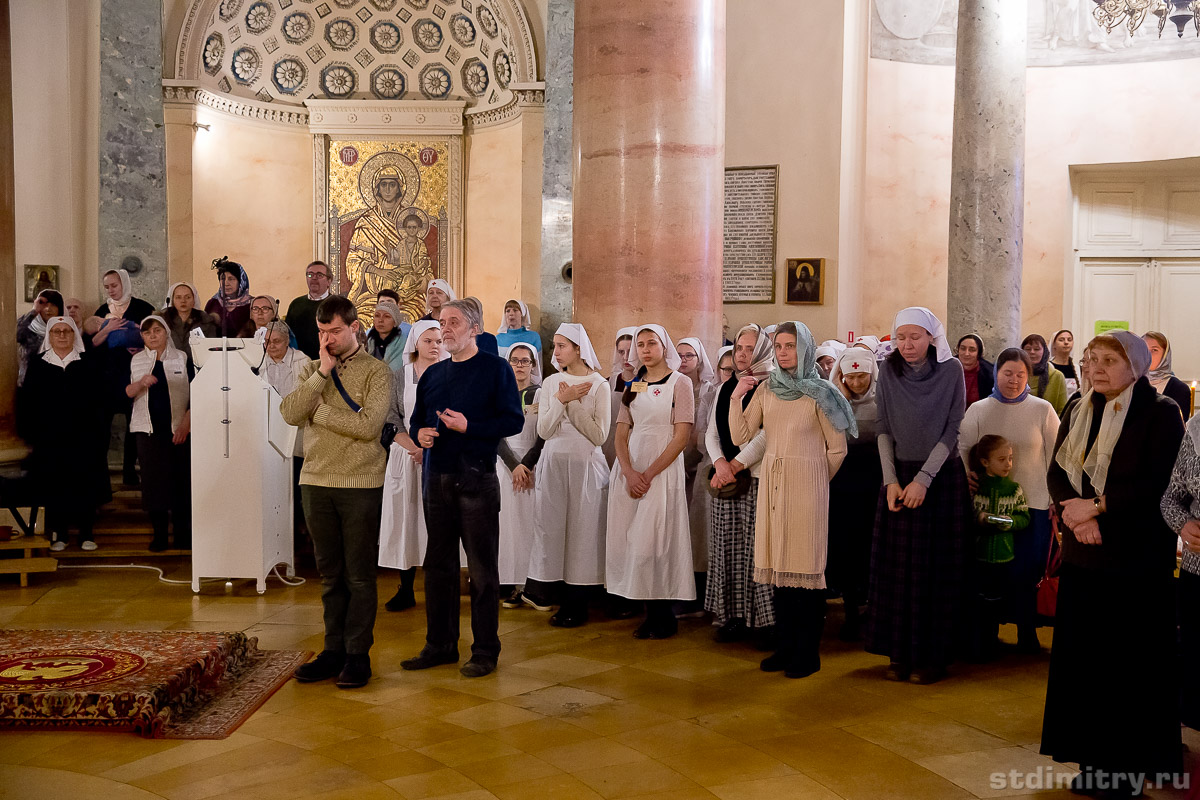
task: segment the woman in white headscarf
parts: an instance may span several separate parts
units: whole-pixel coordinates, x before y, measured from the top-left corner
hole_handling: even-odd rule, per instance
[[[1061,517],[1062,557],[1040,753],[1059,761],[1079,762],[1082,771],[1071,788],[1095,788],[1094,778],[1118,779],[1111,796],[1140,797],[1141,787],[1133,775],[1169,775],[1182,778],[1179,684],[1191,682],[1193,664],[1176,665],[1176,620],[1173,607],[1177,530],[1184,535],[1188,551],[1195,551],[1194,527],[1185,531],[1178,508],[1162,498],[1179,498],[1171,477],[1186,432],[1176,405],[1156,392],[1147,377],[1152,357],[1144,340],[1125,330],[1094,338],[1089,345],[1092,388],[1063,420],[1047,479],[1050,495]]]
[[[110,436],[113,418],[119,415],[125,417],[125,441],[123,467],[123,482],[127,485],[136,485],[139,481],[135,468],[137,453],[134,437],[129,433],[129,420],[131,413],[131,401],[124,391],[128,383],[132,354],[143,346],[140,323],[156,311],[149,302],[133,296],[130,277],[124,268],[104,272],[101,282],[107,297],[105,304],[98,308],[94,317],[85,322],[85,331],[95,331],[91,341],[100,356],[99,367],[103,375],[103,398],[106,408],[106,420],[102,427],[106,442]]]
[[[45,509],[45,529],[54,551],[66,548],[69,525],[78,527],[81,548],[94,551],[93,528],[96,508],[111,499],[106,456],[107,438],[99,435],[105,409],[94,398],[98,377],[94,356],[85,353],[82,338],[73,320],[64,316],[54,316],[46,322],[46,331],[38,353],[28,364],[23,392],[27,401],[27,411],[18,418],[19,432],[32,449],[28,465],[37,500]]]
[[[428,312],[421,320],[436,321],[440,318],[441,309],[445,303],[458,299],[456,294],[447,281],[440,279],[433,279],[427,284],[426,297]]]
[[[610,374],[608,380],[611,390],[610,401],[611,410],[609,434],[601,449],[610,470],[616,459],[615,441],[616,429],[616,420],[621,407],[621,401],[625,390],[634,378],[638,367],[636,349],[633,342],[633,336],[636,332],[636,326],[620,328],[615,335]]]
[[[537,475],[537,524],[530,566],[530,577],[542,582],[565,582],[562,605],[549,622],[556,627],[577,627],[587,622],[589,593],[605,582],[605,537],[609,472],[600,448],[609,435],[610,416],[607,383],[599,372],[600,363],[583,325],[564,322],[555,333],[553,363],[558,372],[545,380],[539,405],[538,433],[546,441]]]
[[[895,348],[880,367],[876,399],[878,410],[877,441],[883,475],[872,545],[866,651],[890,657],[886,679],[928,684],[942,679],[954,657],[966,596],[964,582],[970,560],[969,535],[973,523],[966,477],[957,452],[958,431],[965,411],[965,382],[961,364],[953,355],[941,321],[926,307],[909,307],[896,314],[892,335]]]
[[[531,316],[527,305],[519,299],[511,299],[506,302],[503,315],[504,320],[497,332],[497,344],[501,351],[518,343],[527,344],[535,348],[540,354],[541,348],[541,338],[532,328]]]
[[[866,604],[872,533],[875,519],[875,500],[879,495],[882,477],[876,439],[878,419],[878,411],[876,399],[878,364],[870,347],[853,346],[842,352],[835,362],[830,379],[852,405],[859,434],[849,439],[847,456],[830,484],[830,529],[836,533],[830,537],[829,558],[826,575],[831,587],[842,594],[845,617],[839,636],[844,641],[855,641],[861,637],[861,607]]]
[[[701,341],[695,336],[679,340],[677,347],[681,360],[680,372],[692,381],[695,409],[695,422],[690,440],[684,452],[684,460],[689,511],[689,525],[692,539],[693,557],[698,599],[694,608],[684,611],[690,616],[703,616],[703,594],[707,580],[709,539],[710,535],[710,496],[703,483],[712,464],[705,447],[708,424],[719,386],[716,380],[716,372]]]
[[[534,546],[537,504],[534,489],[536,476],[542,471],[536,467],[544,446],[538,434],[541,370],[537,349],[524,342],[510,346],[503,354],[514,372],[525,422],[521,432],[499,441],[497,466],[500,494],[498,565],[500,585],[514,587],[512,593],[502,605],[507,608],[516,608],[523,604],[522,590],[531,574],[531,551]]]
[[[647,618],[634,634],[637,639],[662,639],[675,635],[678,625],[672,610],[673,601],[696,599],[682,453],[689,440],[694,420],[694,394],[688,379],[677,371],[681,362],[672,340],[662,326],[651,324],[638,327],[634,340],[641,367],[623,397],[617,424],[616,446],[617,460],[610,477],[606,545],[606,578],[609,592],[622,598],[647,601]]]
[[[413,324],[404,347],[406,366],[394,373],[392,384],[392,401],[384,431],[394,431],[394,438],[390,441],[381,518],[379,566],[397,569],[401,574],[401,582],[395,595],[384,604],[387,611],[401,611],[415,606],[414,590],[415,568],[423,563],[427,540],[427,535],[422,504],[421,471],[423,451],[408,435],[410,419],[416,400],[417,383],[428,367],[450,356],[442,349],[440,322],[422,319]]]
[[[168,301],[161,315],[170,328],[172,341],[175,348],[185,353],[190,353],[190,338],[195,337],[211,338],[218,335],[218,319],[213,315],[196,308],[198,293],[194,285],[187,282],[176,282],[170,287],[168,293]]]
[[[701,478],[709,481],[709,489],[721,492],[712,498],[710,512],[710,537],[705,609],[713,614],[718,629],[715,636],[718,642],[734,642],[753,634],[760,648],[766,649],[775,620],[771,586],[754,581],[755,518],[759,485],[759,465],[766,448],[766,434],[761,430],[747,443],[740,447],[734,443],[729,424],[729,408],[740,376],[752,376],[761,385],[774,365],[771,341],[756,324],[750,324],[737,331],[733,353],[735,373],[721,385],[709,417],[706,446],[713,465],[712,474],[702,473]],[[752,393],[743,396],[740,402],[744,411],[753,397]]]
[[[735,444],[747,444],[761,429],[767,433],[755,527],[755,581],[773,585],[777,640],[776,652],[762,661],[760,668],[766,672],[782,671],[787,678],[804,678],[820,670],[819,646],[826,613],[825,577],[829,532],[829,479],[837,472],[846,453],[846,437],[858,434],[855,419],[847,399],[817,372],[815,357],[816,345],[808,328],[802,322],[780,322],[773,339],[775,367],[769,374],[765,390],[757,391],[744,411],[739,399],[758,386],[751,376],[741,378],[730,399],[729,428]]]
[[[161,316],[151,315],[142,322],[141,331],[146,347],[132,358],[126,395],[133,401],[130,429],[136,439],[139,459],[143,467],[142,482],[143,506],[150,516],[154,532],[150,550],[156,552],[167,549],[169,523],[177,550],[191,549],[190,444],[190,382],[194,374],[191,360],[172,344],[167,323]]]

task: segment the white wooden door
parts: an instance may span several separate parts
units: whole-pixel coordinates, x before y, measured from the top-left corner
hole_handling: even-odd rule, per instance
[[[1153,262],[1147,259],[1081,258],[1081,316],[1074,331],[1081,354],[1083,345],[1095,335],[1095,322],[1102,320],[1129,322],[1129,330],[1141,333],[1150,328],[1152,308],[1151,295],[1153,287]]]
[[[1188,382],[1200,379],[1200,258],[1158,258],[1154,263],[1156,308],[1152,328],[1165,334],[1171,342],[1173,369],[1177,377]]]

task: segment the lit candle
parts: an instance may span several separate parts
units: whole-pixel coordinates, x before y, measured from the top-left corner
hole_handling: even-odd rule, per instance
[[[1190,385],[1190,400],[1189,419],[1195,412],[1195,403],[1196,397],[1197,381],[1192,381]]]

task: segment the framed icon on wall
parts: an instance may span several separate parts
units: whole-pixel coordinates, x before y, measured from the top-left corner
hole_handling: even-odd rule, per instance
[[[786,262],[786,294],[785,303],[790,304],[824,304],[825,258],[788,258]]]
[[[55,265],[37,265],[25,264],[24,269],[24,296],[25,302],[32,303],[40,292],[47,289],[59,290],[59,267]]]

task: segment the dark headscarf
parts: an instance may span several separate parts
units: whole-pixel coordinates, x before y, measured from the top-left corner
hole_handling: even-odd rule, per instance
[[[1042,348],[1042,358],[1033,365],[1032,375],[1038,377],[1038,387],[1035,395],[1040,398],[1044,398],[1049,382],[1050,360],[1051,354],[1046,340],[1040,334],[1029,334],[1022,342],[1021,347],[1022,351],[1031,343],[1036,342],[1040,343]]]
[[[219,286],[213,297],[226,311],[234,308],[251,305],[252,299],[250,293],[248,275],[242,266],[236,262],[230,261],[226,255],[213,261],[213,269],[218,270]],[[236,275],[239,281],[237,293],[232,296],[227,296],[224,291],[223,277],[226,273]]]

